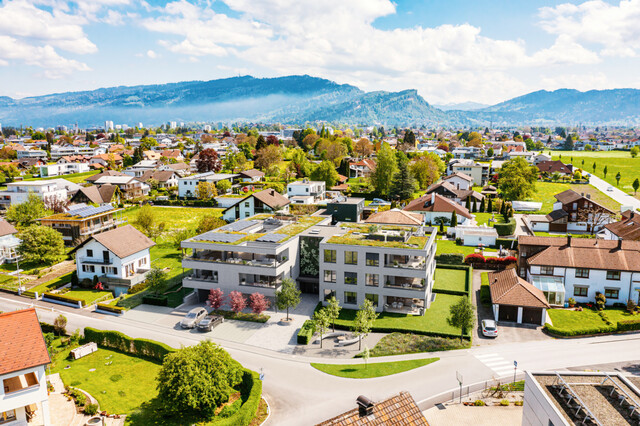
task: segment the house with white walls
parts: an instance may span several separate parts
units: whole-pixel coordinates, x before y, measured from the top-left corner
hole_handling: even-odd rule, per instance
[[[67,190],[59,187],[56,181],[52,180],[40,180],[38,181],[26,181],[12,182],[7,184],[7,189],[0,192],[0,205],[7,207],[25,202],[28,198],[29,194],[33,193],[44,201],[45,205],[59,200],[66,200],[67,196]]]
[[[222,212],[222,216],[228,223],[236,220],[247,218],[256,214],[262,213],[287,212],[290,200],[273,189],[265,189],[265,190],[249,195],[233,205],[227,208]]]
[[[449,224],[453,214],[455,212],[457,219],[457,225],[465,225],[473,219],[473,217],[466,208],[452,200],[432,192],[416,199],[408,203],[403,210],[421,213],[425,218],[424,222],[428,224],[436,224],[441,219],[445,221],[445,224]]]

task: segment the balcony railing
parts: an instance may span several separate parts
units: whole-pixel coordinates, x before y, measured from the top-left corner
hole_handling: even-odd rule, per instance
[[[415,269],[422,270],[426,269],[426,263],[423,261],[415,261],[413,262],[404,263],[396,262],[389,262],[385,263],[385,267],[390,268],[396,268]]]
[[[196,281],[209,282],[214,283],[218,283],[218,279],[212,276],[198,276],[190,275],[192,276],[185,277],[184,280]]]
[[[232,258],[224,259],[211,257],[201,256],[195,257],[191,256],[184,259],[194,261],[207,262],[222,263],[238,265],[249,266],[270,267],[274,268],[282,264],[284,261],[278,261],[275,259],[257,259],[247,260],[239,258]]]
[[[89,264],[105,265],[109,265],[113,263],[113,259],[109,258],[108,259],[100,258],[95,258],[81,257],[77,259],[82,263]]]
[[[127,222],[126,218],[125,220],[115,220],[104,222],[100,224],[87,227],[81,228],[80,235],[86,235],[90,234],[112,227],[122,224]]]
[[[425,286],[421,284],[412,283],[401,283],[393,284],[389,283],[384,286],[386,288],[400,289],[407,290],[424,290]]]
[[[263,288],[277,289],[282,283],[282,281],[280,280],[268,282],[266,281],[258,281],[248,282],[240,280],[240,286],[258,287]]]

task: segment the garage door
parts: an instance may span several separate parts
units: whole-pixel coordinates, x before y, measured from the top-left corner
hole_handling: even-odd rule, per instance
[[[542,308],[528,308],[524,307],[523,312],[522,323],[528,323],[540,325],[542,320]]]
[[[499,321],[506,321],[517,322],[517,317],[518,307],[509,305],[499,305]]]

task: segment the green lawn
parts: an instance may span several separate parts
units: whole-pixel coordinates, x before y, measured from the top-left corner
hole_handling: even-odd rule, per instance
[[[572,184],[557,182],[542,182],[538,181],[536,184],[536,193],[528,201],[543,202],[541,210],[534,213],[547,214],[553,210],[553,204],[557,201],[554,196],[559,193],[569,189],[579,193],[589,194],[593,200],[616,212],[620,210],[620,204],[608,196],[591,185],[583,184]]]
[[[450,338],[436,337],[406,333],[395,332],[385,335],[370,351],[370,356],[374,357],[389,356],[414,353],[442,351],[469,348],[471,344],[467,338],[462,341],[458,338]],[[356,356],[361,357],[362,353]]]
[[[157,396],[156,383],[155,379],[160,368],[160,364],[107,349],[100,349],[96,352],[77,360],[68,360],[70,348],[64,348],[61,352],[55,355],[53,364],[51,368],[51,373],[59,373],[65,385],[79,388],[86,391],[98,400],[101,409],[110,413],[125,414],[132,413],[145,402],[149,401]],[[71,368],[65,369],[66,365]]]
[[[587,331],[608,326],[596,310],[585,307],[582,311],[577,311],[570,309],[551,309],[547,311],[553,323],[554,328],[564,332],[577,331],[583,330]],[[625,310],[620,308],[606,308],[604,312],[614,326],[620,321],[633,319],[637,319],[638,315],[632,315]]]
[[[378,317],[374,322],[374,329],[385,329],[388,333],[389,331],[408,332],[423,332],[448,334],[454,336],[459,336],[462,331],[458,328],[450,326],[447,322],[447,318],[450,313],[450,307],[461,299],[467,296],[462,296],[443,294],[437,294],[435,302],[432,303],[430,308],[425,310],[425,316],[417,316],[400,314],[385,312],[380,313]],[[349,328],[353,326],[357,310],[347,309],[343,308],[340,312],[339,318],[336,321],[336,325]]]
[[[483,225],[491,226],[495,223],[506,223],[502,214],[496,213],[473,213],[476,221],[479,226]],[[496,221],[491,224],[489,224],[489,220],[493,217]]]
[[[18,287],[19,287],[17,278],[13,276],[5,275],[0,275],[0,288],[13,291],[18,291]]]
[[[73,183],[80,183],[85,181],[89,177],[99,173],[99,170],[93,170],[87,172],[72,174],[57,176],[48,177],[40,178],[29,178],[24,180],[46,180],[57,179],[61,178],[69,181]]]
[[[164,222],[166,230],[180,229],[182,228],[195,230],[202,218],[211,215],[220,217],[222,213],[223,209],[219,208],[201,208],[179,207],[172,207],[152,206],[152,210],[156,213],[156,219],[159,223]],[[129,223],[133,225],[140,207],[136,206],[126,209],[123,213],[123,217],[127,218]]]
[[[99,300],[107,300],[113,298],[113,293],[110,291],[103,291],[88,289],[75,289],[67,292],[62,295],[80,299],[85,301],[85,305],[89,306]]]
[[[593,168],[593,163],[596,162],[596,168],[595,175],[605,180],[616,187],[615,175],[620,171],[621,177],[619,188],[628,193],[633,194],[632,184],[635,179],[640,176],[640,157],[632,158],[628,151],[613,151],[599,152],[577,151],[552,151],[554,161],[560,159],[564,162],[572,163],[576,167],[582,168],[589,173],[594,173]],[[606,165],[608,174],[604,177],[603,170]],[[584,166],[581,164],[584,158]]]
[[[359,379],[381,377],[400,373],[424,366],[430,364],[439,360],[439,358],[429,358],[425,359],[391,362],[371,363],[365,364],[364,362],[357,364],[329,364],[311,363],[311,366],[322,372],[339,377]]]
[[[30,288],[29,291],[33,293],[38,292],[39,295],[51,290],[56,289],[70,282],[71,278],[72,272],[70,272],[59,277]]]
[[[464,270],[451,269],[437,268],[435,274],[435,279],[434,290],[451,290],[464,292],[466,289],[466,271]]]
[[[470,246],[457,245],[455,241],[447,240],[436,240],[437,248],[436,255],[454,253],[461,253],[465,256],[469,254],[474,253],[476,247]],[[495,251],[496,250],[485,250],[485,254],[487,252]]]

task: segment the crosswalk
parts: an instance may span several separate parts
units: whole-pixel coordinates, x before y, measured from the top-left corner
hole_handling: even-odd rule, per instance
[[[479,354],[474,356],[486,366],[492,370],[499,376],[503,376],[514,372],[514,366],[513,362],[505,359],[499,355],[495,353],[488,353],[484,354]]]

